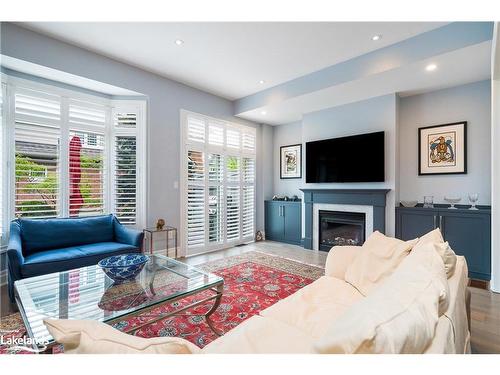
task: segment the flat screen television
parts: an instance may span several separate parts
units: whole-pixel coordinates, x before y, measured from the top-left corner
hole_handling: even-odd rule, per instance
[[[385,179],[385,168],[384,131],[372,133],[329,139],[311,142],[306,143],[306,183],[312,183],[339,182],[383,182]]]

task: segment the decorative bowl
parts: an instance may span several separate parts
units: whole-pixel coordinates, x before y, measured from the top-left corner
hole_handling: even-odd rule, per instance
[[[419,203],[416,201],[401,201],[401,204],[405,207],[414,207]]]
[[[455,205],[456,203],[460,202],[461,198],[462,197],[446,197],[445,195],[444,200],[449,203],[450,203],[450,209],[454,209],[456,208]]]
[[[131,254],[126,254],[113,256],[103,259],[97,263],[99,267],[101,267],[105,274],[117,283],[119,283],[134,279],[142,270],[145,264],[148,262],[149,258],[147,255],[133,253]]]

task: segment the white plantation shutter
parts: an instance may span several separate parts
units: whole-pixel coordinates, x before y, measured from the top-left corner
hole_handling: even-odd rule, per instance
[[[105,212],[106,170],[106,163],[105,156],[107,151],[105,139],[106,117],[106,107],[92,103],[70,100],[69,105],[69,145],[68,149],[70,194],[69,199],[69,216],[85,216],[101,214]]]
[[[193,182],[203,182],[204,178],[204,153],[199,151],[188,151],[187,169],[188,171],[188,181]]]
[[[240,139],[241,133],[239,129],[228,127],[226,130],[226,146],[229,148],[235,149],[239,149],[240,147]]]
[[[18,90],[15,95],[15,126],[14,130],[15,148],[15,191],[14,204],[16,217],[45,218],[59,216],[60,212],[60,188],[59,183],[60,165],[59,154],[61,135],[61,97],[31,90]]]
[[[242,137],[242,148],[244,152],[246,152],[255,153],[256,149],[256,137],[255,133],[245,132],[243,132]]]
[[[115,202],[115,214],[122,224],[136,225],[137,215],[137,162],[136,158],[137,144],[135,136],[115,136],[115,192],[114,196]]]
[[[243,237],[252,237],[254,233],[255,225],[254,227],[255,205],[255,189],[253,185],[243,187],[242,206],[242,233]]]
[[[185,114],[184,119],[184,140],[185,160],[183,182],[184,180],[185,213],[184,232],[188,255],[218,249],[253,239],[255,228],[255,166],[256,136],[255,129],[238,125],[196,114]]]
[[[187,213],[187,228],[188,236],[187,238],[188,246],[193,247],[204,245],[205,241],[205,188],[200,186],[189,186],[187,192],[188,196]]]
[[[228,183],[239,183],[240,179],[240,158],[236,156],[227,156],[226,159],[226,178]]]
[[[138,142],[137,142],[139,109],[131,108],[116,108],[113,112],[114,151],[113,158],[114,171],[113,178],[113,185],[114,213],[122,224],[131,225],[136,225],[138,220],[138,194],[139,182],[138,159]]]
[[[115,113],[114,121],[115,121],[114,125],[116,129],[128,129],[133,130],[137,129],[137,113],[131,111],[129,112],[121,112]]]
[[[208,154],[208,183],[209,187],[208,202],[208,228],[209,244],[219,244],[223,242],[224,238],[224,187],[223,183],[224,179],[224,156],[219,154]]]
[[[227,213],[226,225],[227,227],[227,240],[230,241],[238,240],[240,237],[240,186],[228,186],[227,189],[226,201]]]
[[[208,210],[209,218],[208,226],[209,234],[209,244],[215,244],[213,243],[219,244],[224,241],[224,186],[219,185],[217,186],[209,186],[209,206]]]
[[[224,175],[224,157],[219,154],[209,154],[209,160],[208,164],[209,172],[209,182],[218,184],[222,183]]]
[[[245,157],[243,159],[243,182],[252,184],[255,180],[255,158]]]
[[[224,125],[219,123],[211,122],[209,124],[209,144],[212,146],[218,146],[222,147],[224,144]]]
[[[205,141],[205,121],[202,119],[193,116],[189,116],[188,119],[188,128],[187,133],[188,137],[188,141],[193,142],[200,142],[204,143]]]
[[[255,158],[251,157],[243,157],[242,168],[243,181],[242,208],[242,237],[247,238],[252,237],[255,230],[255,162]]]

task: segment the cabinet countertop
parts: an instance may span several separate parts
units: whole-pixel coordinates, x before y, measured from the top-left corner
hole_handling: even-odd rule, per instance
[[[451,213],[455,212],[458,213],[466,213],[470,214],[491,213],[491,206],[479,205],[477,210],[469,210],[470,205],[454,205],[458,208],[454,209],[450,209],[450,204],[434,204],[434,208],[424,208],[420,202],[416,207],[405,207],[400,205],[395,208],[398,210],[407,210],[423,212],[427,211],[432,212],[447,210]]]

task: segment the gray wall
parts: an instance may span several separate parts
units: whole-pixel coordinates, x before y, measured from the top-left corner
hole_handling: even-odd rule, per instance
[[[400,99],[399,155],[400,161],[400,199],[405,200],[417,200],[422,201],[424,195],[433,195],[436,202],[443,202],[444,196],[462,196],[462,203],[468,203],[468,193],[479,192],[479,204],[486,204],[491,203],[491,102],[490,81],[482,81],[469,84]],[[467,121],[467,157],[468,173],[464,175],[418,176],[418,128],[428,126],[455,122]]]
[[[398,99],[396,95],[392,94],[346,105],[336,107],[303,115],[303,121],[275,127],[274,132],[274,194],[301,195],[300,188],[352,188],[356,189],[371,188],[386,188],[391,190],[387,197],[386,220],[387,234],[394,234],[394,211],[396,195],[395,189],[397,185],[396,157],[397,135],[396,128]],[[381,183],[348,183],[306,184],[304,172],[305,152],[305,143],[310,141],[373,132],[382,130],[386,131],[386,181]],[[303,178],[294,180],[281,180],[279,176],[279,146],[303,142]]]
[[[148,224],[151,225],[157,218],[164,217],[168,223],[179,227],[180,215],[180,191],[174,187],[174,182],[179,181],[180,165],[180,110],[185,109],[222,119],[256,127],[258,131],[258,138],[261,142],[257,157],[257,175],[263,175],[263,160],[270,160],[272,151],[269,142],[263,142],[262,132],[269,134],[269,129],[261,130],[261,125],[233,117],[233,103],[225,99],[159,76],[89,51],[28,30],[9,23],[1,23],[1,53],[19,59],[138,92],[148,97],[148,173]],[[270,189],[262,184],[271,180],[261,179],[257,188],[257,202],[262,202],[264,198],[263,194]],[[257,229],[263,229],[263,204],[257,204]]]

